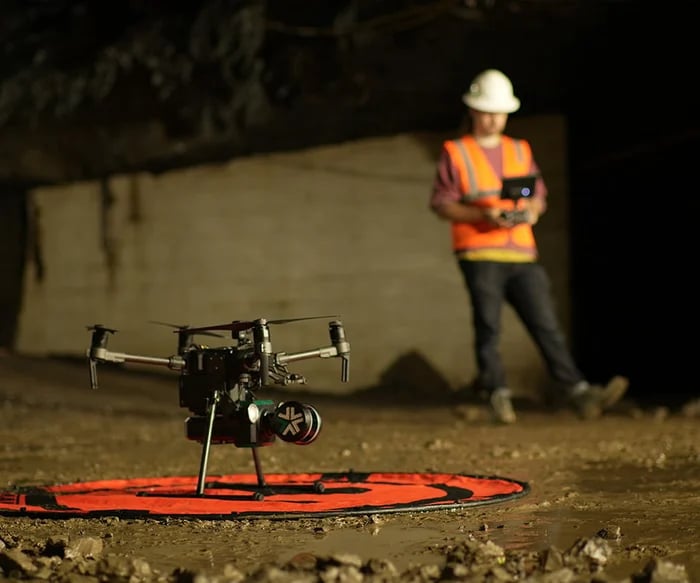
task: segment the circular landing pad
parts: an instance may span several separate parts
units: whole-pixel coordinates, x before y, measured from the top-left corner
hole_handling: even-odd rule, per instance
[[[45,517],[92,517],[97,516],[142,517],[184,517],[209,519],[326,517],[331,516],[452,509],[503,502],[523,496],[529,492],[529,484],[508,478],[439,473],[417,473],[344,472],[340,473],[272,474],[265,476],[265,486],[261,488],[255,475],[209,476],[201,495],[197,495],[198,477],[175,477],[118,479],[45,486],[21,487],[0,493],[0,514]]]

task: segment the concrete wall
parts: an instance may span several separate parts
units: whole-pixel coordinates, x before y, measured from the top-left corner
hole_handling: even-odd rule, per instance
[[[352,346],[350,384],[339,383],[340,360],[308,359],[289,368],[307,376],[309,390],[342,392],[379,384],[400,384],[426,391],[460,388],[474,376],[468,301],[460,275],[449,249],[449,227],[426,209],[435,163],[444,135],[430,134],[376,138],[295,152],[253,157],[153,176],[145,174],[112,177],[106,185],[90,182],[35,190],[30,195],[37,215],[37,241],[43,264],[43,275],[32,261],[26,267],[17,348],[22,353],[83,355],[90,339],[85,327],[96,322],[119,329],[108,345],[115,351],[167,357],[176,351],[176,334],[150,320],[200,326],[261,317],[270,319],[339,314]],[[551,273],[562,319],[567,322],[568,256],[566,234],[567,200],[564,121],[560,117],[512,118],[509,133],[531,139],[550,188],[550,211],[537,228],[543,259]],[[528,391],[544,377],[541,362],[524,331],[509,309],[505,312],[503,349],[515,391]],[[314,320],[272,327],[273,350],[290,352],[328,345],[327,322]],[[199,337],[213,344],[226,344],[226,339]]]

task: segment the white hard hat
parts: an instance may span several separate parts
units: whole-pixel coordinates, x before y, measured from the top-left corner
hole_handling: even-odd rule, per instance
[[[518,110],[520,106],[520,100],[514,96],[512,83],[507,76],[497,69],[488,69],[477,75],[473,80],[468,91],[462,97],[464,103],[475,110],[492,113],[512,113]]]

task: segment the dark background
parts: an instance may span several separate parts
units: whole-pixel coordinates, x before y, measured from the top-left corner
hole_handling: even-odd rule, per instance
[[[630,377],[635,398],[648,402],[675,404],[697,395],[692,367],[694,307],[691,297],[695,273],[690,235],[696,229],[693,208],[697,192],[694,162],[699,140],[692,19],[676,6],[648,2],[604,1],[278,0],[72,2],[53,0],[26,2],[0,1],[0,125],[3,265],[7,276],[3,285],[0,344],[11,348],[18,304],[25,226],[23,193],[34,185],[100,177],[131,170],[159,171],[200,162],[405,131],[439,131],[456,129],[464,113],[459,97],[472,77],[485,67],[499,67],[510,75],[524,106],[518,114],[564,113],[568,123],[570,163],[573,336],[576,357],[591,380],[603,380],[618,372]],[[23,152],[42,151],[53,163],[27,164]]]
[[[689,397],[697,398],[693,355],[695,311],[692,287],[695,245],[690,236],[695,231],[696,165],[700,135],[697,110],[698,102],[689,59],[696,51],[692,21],[683,11],[662,9],[661,3],[610,3],[606,22],[596,27],[595,34],[578,36],[568,72],[569,99],[566,108],[570,131],[572,213],[573,293],[575,344],[581,365],[594,376],[606,377],[618,370],[630,376],[637,396],[653,403],[677,403]]]

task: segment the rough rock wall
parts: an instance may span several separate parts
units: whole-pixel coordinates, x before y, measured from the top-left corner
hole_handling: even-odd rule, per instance
[[[90,339],[85,326],[98,322],[120,330],[110,341],[111,350],[165,357],[176,352],[176,338],[172,330],[148,322],[154,320],[198,326],[262,317],[270,319],[339,314],[352,344],[350,384],[339,384],[340,361],[308,360],[289,367],[307,376],[311,390],[341,391],[391,382],[459,388],[474,375],[467,296],[449,248],[449,227],[428,212],[427,201],[440,144],[448,136],[440,134],[403,134],[293,152],[252,157],[158,175],[142,174],[116,176],[105,182],[83,182],[31,191],[42,271],[29,254],[17,345],[21,353],[83,355]],[[537,227],[544,260],[552,275],[562,317],[567,318],[568,257],[567,252],[565,129],[561,117],[512,118],[509,133],[530,138],[551,188],[550,211]],[[541,380],[543,368],[522,327],[507,309],[503,347],[515,390],[529,390]],[[272,327],[273,350],[290,352],[328,345],[326,323],[310,321]],[[226,340],[206,338],[212,345]]]
[[[463,108],[459,97],[477,71],[490,66],[502,67],[514,81],[525,113],[562,112],[565,89],[562,64],[577,27],[582,26],[578,3],[536,2],[462,2],[455,0],[205,0],[196,3],[104,0],[98,3],[55,1],[10,4],[0,20],[0,181],[29,187],[95,179],[112,174],[143,171],[157,172],[248,155],[292,150],[359,138],[417,131],[444,131],[457,122]]]

